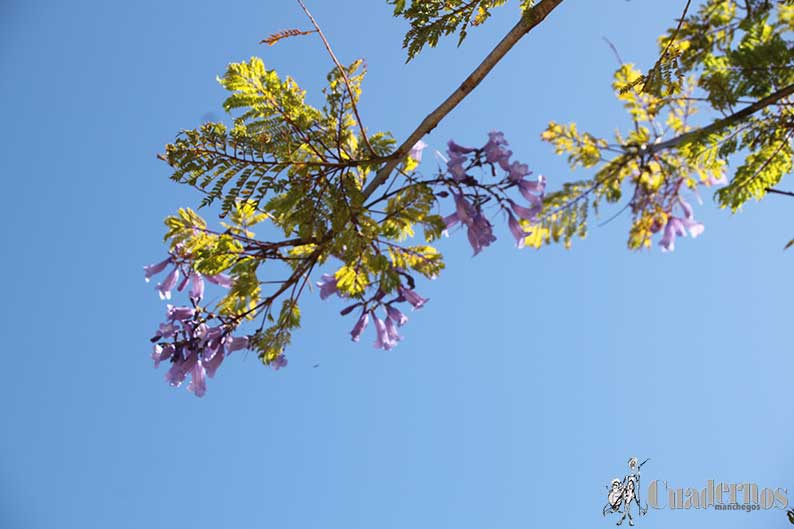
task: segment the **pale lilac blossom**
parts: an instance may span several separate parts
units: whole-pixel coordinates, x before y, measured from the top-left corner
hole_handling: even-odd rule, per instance
[[[184,321],[193,317],[195,313],[195,309],[186,306],[180,307],[176,307],[172,305],[168,304],[167,307],[167,314],[166,314],[168,321]]]
[[[405,288],[401,286],[397,288],[401,297],[410,304],[411,304],[414,310],[421,308],[430,300],[422,297],[413,290]]]
[[[190,299],[195,303],[197,303],[203,298],[205,286],[204,281],[200,273],[194,271],[191,275],[191,284]]]
[[[247,336],[237,337],[232,337],[230,336],[226,338],[226,349],[228,354],[237,350],[248,348],[249,344],[249,340]]]
[[[680,218],[671,215],[664,229],[662,238],[659,243],[663,252],[672,252],[675,248],[675,241],[677,236],[686,236],[687,230],[694,239],[704,231],[704,225],[690,218]]]
[[[145,276],[145,281],[148,283],[153,276],[163,271],[172,261],[172,257],[168,257],[168,258],[158,263],[144,266]]]
[[[508,218],[508,226],[512,235],[516,241],[516,245],[519,249],[525,247],[525,240],[531,233],[524,230],[516,219],[511,212],[507,212]]]
[[[367,311],[363,311],[350,333],[353,342],[358,342],[363,332],[367,326],[369,321],[369,315]]]
[[[213,378],[217,370],[220,366],[224,359],[225,355],[225,347],[220,343],[212,356],[206,359],[202,359],[202,363],[205,368],[207,376]]]
[[[191,369],[191,381],[187,389],[192,392],[193,392],[196,397],[203,397],[206,392],[206,372],[204,367],[201,362],[196,362]]]
[[[203,276],[207,281],[225,288],[229,288],[233,285],[233,281],[228,275],[221,273],[213,275],[209,275]]]
[[[323,300],[334,294],[339,294],[338,290],[337,281],[334,275],[330,274],[323,274],[322,281],[317,282],[316,284],[320,289],[320,298]]]
[[[151,356],[154,361],[154,367],[158,368],[160,363],[167,360],[171,358],[175,351],[175,348],[173,344],[167,344],[163,346],[159,344],[155,344],[153,347],[153,351]]]
[[[271,361],[270,365],[273,369],[277,371],[282,368],[288,366],[288,360],[283,354],[279,354],[275,359]]]
[[[397,327],[391,317],[387,317],[384,322],[384,323],[389,339],[393,345],[392,347],[397,345],[397,342],[401,341],[404,338],[398,334]]]
[[[170,300],[171,296],[171,291],[176,285],[179,278],[179,269],[175,265],[171,272],[168,274],[163,282],[158,284],[156,288],[159,294],[161,299],[166,300]]]
[[[447,144],[448,146],[448,153],[467,154],[474,152],[477,150],[476,148],[464,147],[458,144],[452,140],[449,140]]]
[[[413,159],[416,163],[420,163],[422,159],[422,152],[428,145],[420,139],[412,148],[409,153],[409,157]]]
[[[400,310],[390,304],[386,306],[386,310],[389,318],[395,322],[398,326],[402,326],[407,323],[408,319]]]
[[[385,323],[373,313],[373,320],[376,330],[376,340],[373,347],[386,350],[392,349],[396,344],[392,337],[388,331]]]
[[[512,211],[520,218],[532,222],[536,221],[537,216],[540,212],[542,208],[541,204],[534,205],[529,208],[524,207],[519,205],[510,199],[509,201]]]

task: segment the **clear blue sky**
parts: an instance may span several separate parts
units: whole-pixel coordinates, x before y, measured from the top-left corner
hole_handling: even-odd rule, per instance
[[[370,348],[371,331],[359,346],[348,341],[352,319],[338,317],[339,303],[309,297],[304,304],[304,326],[289,352],[290,366],[276,373],[260,366],[254,355],[231,357],[202,399],[167,386],[151,364],[149,338],[165,310],[140,268],[164,256],[162,217],[199,201],[195,193],[168,181],[168,167],[154,157],[179,129],[195,126],[208,112],[220,116],[223,92],[214,79],[229,63],[260,54],[267,65],[294,76],[316,103],[329,64],[316,37],[294,38],[270,49],[256,43],[275,30],[307,26],[294,1],[30,2],[0,2],[0,96],[3,100],[1,269],[6,295],[0,327],[4,351],[0,440],[0,528],[25,529],[272,527],[282,529],[610,527],[614,521],[601,519],[606,482],[624,472],[627,457],[651,458],[644,476],[694,488],[714,479],[788,488],[794,499],[791,320],[794,256],[781,251],[794,232],[794,201],[776,196],[733,217],[708,201],[697,210],[707,227],[701,239],[680,241],[674,254],[626,251],[627,216],[598,229],[572,249],[515,250],[504,226],[496,244],[474,259],[462,233],[441,243],[450,265],[439,280],[419,286],[432,302],[411,316],[402,345],[388,353]],[[549,120],[575,121],[605,135],[626,121],[608,86],[616,62],[601,36],[610,37],[625,58],[648,68],[654,61],[655,39],[675,18],[684,2],[568,1],[510,55],[462,106],[425,140],[438,149],[451,137],[464,144],[482,144],[489,129],[503,129],[517,158],[547,175],[552,189],[572,175],[537,136]],[[404,28],[383,1],[309,2],[344,63],[364,56],[370,68],[361,109],[368,128],[390,130],[400,139],[462,79],[515,20],[515,5],[505,7],[458,50],[450,41],[406,66],[400,44]],[[785,527],[783,513],[658,512],[639,520],[640,527]]]

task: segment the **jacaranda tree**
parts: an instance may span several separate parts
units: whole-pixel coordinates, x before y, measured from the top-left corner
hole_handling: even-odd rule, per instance
[[[712,193],[720,206],[735,212],[750,198],[763,199],[791,168],[794,121],[790,97],[794,90],[794,0],[708,0],[697,6],[685,1],[680,19],[659,39],[658,61],[646,72],[621,61],[612,85],[634,125],[610,138],[582,130],[575,124],[550,123],[539,136],[585,175],[580,180],[549,182],[516,158],[502,132],[482,131],[481,136],[450,139],[441,170],[420,170],[425,136],[473,90],[517,42],[545,20],[564,0],[522,1],[515,6],[518,22],[464,81],[399,144],[388,132],[365,128],[357,108],[365,72],[362,60],[343,66],[306,6],[298,0],[311,26],[275,33],[262,42],[271,45],[299,34],[319,38],[333,62],[321,106],[312,106],[294,80],[267,68],[259,58],[229,65],[220,82],[230,93],[223,106],[233,119],[231,128],[217,121],[181,133],[160,156],[173,169],[172,180],[194,187],[203,196],[198,208],[214,206],[223,221],[212,227],[194,209],[184,208],[166,219],[167,258],[145,268],[145,280],[162,275],[156,288],[163,300],[184,295],[185,302],[167,306],[166,319],[152,339],[154,365],[168,361],[167,382],[178,387],[190,375],[188,389],[200,397],[226,357],[240,348],[255,351],[264,363],[278,370],[288,363],[284,352],[300,322],[299,302],[310,280],[318,285],[320,298],[342,297],[342,316],[349,316],[353,342],[373,327],[376,348],[391,349],[402,339],[397,329],[406,323],[406,306],[418,310],[428,301],[420,295],[422,280],[438,278],[446,265],[434,243],[443,233],[465,233],[475,255],[494,242],[501,231],[510,235],[518,247],[562,243],[567,247],[587,234],[589,217],[623,198],[633,218],[627,241],[630,249],[651,248],[655,239],[661,251],[673,251],[677,237],[699,235],[704,228],[681,192]],[[409,27],[403,43],[410,60],[443,37],[456,34],[459,42],[508,0],[390,0],[396,17],[402,17]],[[204,304],[206,282],[227,290],[217,306]],[[253,230],[264,223],[280,237],[262,241]],[[693,124],[692,115],[720,115],[710,123]],[[277,277],[283,271],[284,281],[263,281],[259,277]],[[729,161],[738,165],[731,175],[726,171]]]

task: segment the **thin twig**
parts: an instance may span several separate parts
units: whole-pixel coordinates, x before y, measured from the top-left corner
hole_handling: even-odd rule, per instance
[[[320,27],[302,0],[296,0],[299,4],[315,28],[331,58],[335,64],[342,77],[351,101],[351,105],[364,141],[372,155],[377,157],[377,155],[370,143],[365,131],[362,121],[360,117],[351,85],[346,71],[335,55],[328,41]]]
[[[794,197],[794,192],[778,190],[773,188],[767,188],[764,190],[768,193],[770,193],[777,194],[792,197]]]
[[[602,38],[607,44],[610,47],[618,62],[621,66],[625,64],[616,47],[607,37],[603,36],[602,37]]]

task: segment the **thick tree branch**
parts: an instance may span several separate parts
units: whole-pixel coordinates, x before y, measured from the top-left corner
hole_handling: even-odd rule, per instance
[[[794,94],[794,84],[790,84],[746,107],[724,118],[718,120],[704,127],[680,135],[669,140],[648,146],[647,152],[657,152],[691,142],[703,136],[735,124],[747,118],[765,107],[778,103],[781,99]]]
[[[363,194],[366,199],[374,192],[376,188],[383,184],[402,159],[419,140],[435,128],[445,116],[451,112],[488,74],[495,66],[520,39],[531,30],[542,22],[563,0],[543,0],[542,2],[526,11],[519,22],[514,26],[481,63],[446,100],[430,113],[389,158],[390,158],[378,171],[375,177],[364,189]]]

